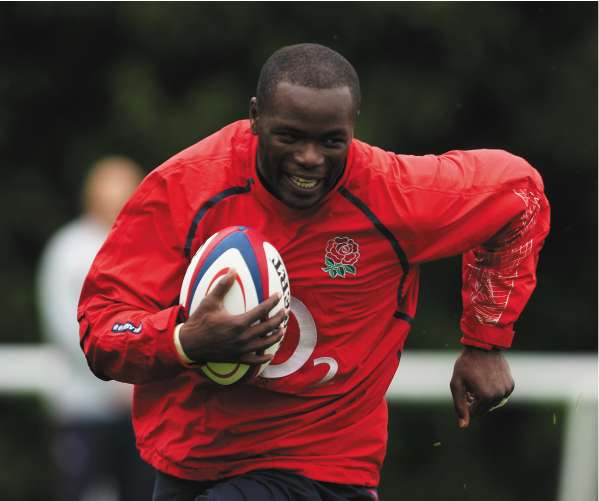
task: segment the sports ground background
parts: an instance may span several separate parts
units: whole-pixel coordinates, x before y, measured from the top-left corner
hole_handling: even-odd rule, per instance
[[[275,3],[26,3],[0,3],[0,205],[1,343],[38,343],[41,338],[35,300],[35,271],[45,241],[79,211],[79,188],[84,172],[98,156],[116,153],[132,156],[148,171],[176,152],[235,119],[245,118],[261,64],[272,51],[283,45],[305,41],[319,42],[339,50],[354,64],[362,80],[363,104],[356,137],[387,149],[408,154],[441,153],[450,149],[503,148],[524,157],[542,173],[552,208],[552,230],[541,256],[538,287],[518,325],[514,351],[597,353],[597,3],[397,3],[393,2]],[[564,422],[560,403],[514,404],[476,423],[466,432],[457,430],[451,405],[402,402],[391,405],[390,450],[383,474],[382,497],[387,500],[555,500]],[[43,401],[34,395],[0,397],[0,490],[2,499],[23,501],[48,499],[49,423]],[[458,350],[460,261],[455,258],[424,266],[418,317],[407,345],[408,350]]]

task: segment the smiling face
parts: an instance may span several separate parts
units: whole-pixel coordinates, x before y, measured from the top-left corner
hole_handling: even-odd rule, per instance
[[[259,136],[257,159],[257,169],[272,193],[288,206],[297,209],[308,209],[319,203],[332,188],[343,172],[353,135],[356,113],[355,105],[348,87],[321,89],[307,87],[280,81],[265,111],[259,108],[255,98],[250,101],[250,118],[253,132]]]

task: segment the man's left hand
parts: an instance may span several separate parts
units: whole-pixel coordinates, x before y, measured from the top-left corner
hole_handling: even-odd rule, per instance
[[[456,361],[450,385],[453,397],[455,409],[458,419],[458,427],[464,428],[469,426],[471,417],[481,416],[502,405],[514,390],[514,384],[508,363],[501,351],[497,350],[486,351],[481,349],[470,347],[465,347],[461,355]]]

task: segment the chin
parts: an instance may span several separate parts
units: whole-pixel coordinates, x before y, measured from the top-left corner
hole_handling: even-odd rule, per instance
[[[295,197],[293,199],[287,198],[282,201],[289,207],[298,210],[305,210],[313,208],[318,205],[321,200],[321,197],[306,199],[300,199]]]

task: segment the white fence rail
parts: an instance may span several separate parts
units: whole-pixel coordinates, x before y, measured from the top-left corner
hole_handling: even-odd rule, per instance
[[[563,402],[567,407],[567,415],[559,484],[559,501],[588,500],[597,500],[597,355],[551,354],[509,352],[507,355],[517,387],[510,401],[531,402]],[[50,347],[43,345],[0,345],[0,393],[40,393],[48,395],[57,388],[68,383],[67,372],[60,354]],[[449,383],[457,353],[449,352],[407,351],[403,354],[399,374],[394,378],[387,395],[389,400],[446,401],[450,403]]]

